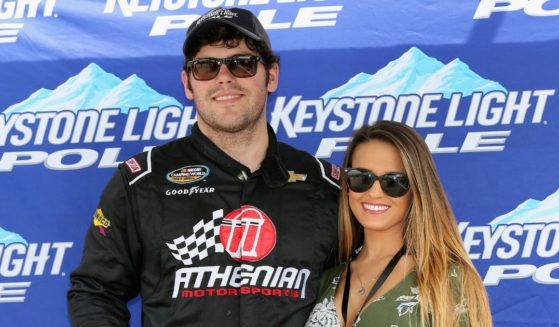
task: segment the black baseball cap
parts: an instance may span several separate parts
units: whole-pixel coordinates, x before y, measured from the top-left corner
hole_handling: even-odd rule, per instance
[[[183,45],[183,53],[186,55],[188,48],[190,47],[195,35],[208,28],[217,25],[226,24],[235,28],[247,37],[255,40],[264,42],[271,51],[271,43],[268,34],[256,16],[251,12],[247,10],[239,8],[223,8],[219,7],[211,10],[203,15],[191,24],[187,32],[185,41]]]

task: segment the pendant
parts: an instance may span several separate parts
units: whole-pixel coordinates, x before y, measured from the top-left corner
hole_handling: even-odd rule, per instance
[[[359,290],[358,291],[358,292],[360,295],[364,295],[365,293],[365,289],[362,285]]]

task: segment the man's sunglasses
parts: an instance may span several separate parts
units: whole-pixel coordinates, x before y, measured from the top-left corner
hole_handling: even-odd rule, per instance
[[[369,170],[361,168],[345,168],[344,171],[347,184],[350,190],[360,193],[369,190],[373,185],[376,180],[379,180],[382,191],[387,195],[394,198],[403,196],[409,191],[410,187],[407,175],[403,173],[388,173],[378,177]]]
[[[186,63],[186,67],[187,71],[191,71],[196,80],[205,81],[215,78],[218,74],[222,64],[225,64],[232,75],[238,78],[246,78],[254,76],[256,74],[258,66],[258,62],[262,60],[261,56],[247,55],[237,55],[226,58],[219,59],[217,58],[203,58],[191,60]]]

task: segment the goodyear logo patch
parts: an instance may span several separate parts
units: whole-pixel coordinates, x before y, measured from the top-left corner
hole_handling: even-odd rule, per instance
[[[185,166],[170,172],[167,175],[167,180],[173,183],[180,184],[187,184],[196,182],[205,179],[209,174],[210,170],[208,167],[201,165],[194,165],[190,166]]]
[[[106,236],[106,229],[110,227],[111,223],[110,222],[104,215],[101,209],[97,209],[94,215],[93,220],[93,225],[98,228],[100,233],[104,236]]]

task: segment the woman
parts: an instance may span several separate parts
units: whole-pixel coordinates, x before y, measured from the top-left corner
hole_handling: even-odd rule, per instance
[[[307,322],[306,327],[325,326],[425,326],[438,327],[461,326],[492,326],[491,315],[485,289],[479,276],[462,244],[455,219],[437,173],[433,159],[425,142],[412,128],[398,122],[380,121],[371,126],[364,126],[355,133],[345,155],[340,206],[339,237],[339,260],[343,263],[325,273],[318,301]]]

